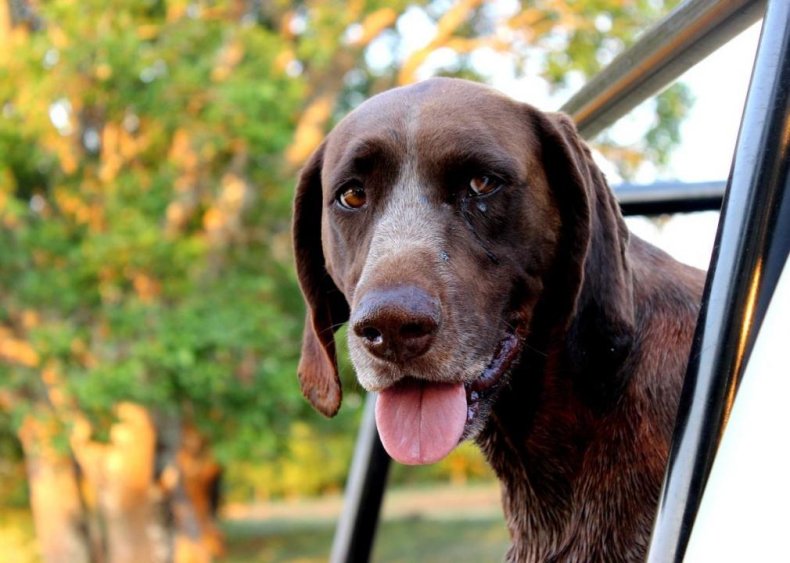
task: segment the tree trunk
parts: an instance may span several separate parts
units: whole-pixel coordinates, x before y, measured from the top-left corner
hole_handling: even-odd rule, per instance
[[[86,509],[93,515],[91,532],[100,536],[96,542],[103,546],[103,559],[109,563],[165,562],[171,560],[172,543],[161,505],[162,496],[155,478],[154,463],[156,452],[156,429],[146,409],[132,403],[122,403],[115,408],[117,419],[110,429],[109,443],[100,443],[90,439],[90,425],[84,420],[74,424],[71,445],[81,469]]]
[[[58,429],[56,423],[51,418],[28,415],[24,421],[19,434],[24,452],[30,492],[30,503],[42,559],[48,563],[82,563],[91,561],[90,544],[88,540],[87,523],[81,500],[79,484],[75,470],[75,464],[66,451],[56,447],[54,442]]]
[[[169,505],[172,511],[175,541],[175,563],[204,563],[224,554],[224,538],[216,523],[221,473],[221,468],[211,454],[206,440],[190,423],[172,424],[161,425],[170,428],[170,432],[162,431],[160,443],[166,453],[163,457],[168,461],[160,480],[169,497]]]
[[[117,419],[111,427],[109,443],[101,443],[91,439],[92,427],[82,416],[73,417],[69,439],[70,448],[53,446],[55,438],[64,434],[52,416],[49,424],[30,416],[20,432],[27,463],[31,494],[31,506],[43,560],[47,563],[158,563],[163,562],[206,563],[223,553],[223,538],[215,522],[217,491],[221,469],[211,455],[207,443],[194,428],[174,420],[155,420],[143,406],[123,402],[114,409]]]

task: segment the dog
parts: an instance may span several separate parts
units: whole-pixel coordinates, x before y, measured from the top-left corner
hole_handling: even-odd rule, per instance
[[[704,281],[703,272],[680,263],[629,232],[607,182],[567,115],[542,112],[483,85],[458,79],[436,78],[376,95],[345,117],[317,148],[300,174],[295,196],[293,232],[297,275],[308,308],[298,373],[302,391],[315,408],[331,418],[342,402],[333,332],[348,321],[348,348],[360,385],[377,396],[376,422],[384,447],[394,459],[411,465],[441,460],[463,439],[476,441],[501,482],[504,511],[512,542],[506,558],[511,561],[643,561],[647,550]]]

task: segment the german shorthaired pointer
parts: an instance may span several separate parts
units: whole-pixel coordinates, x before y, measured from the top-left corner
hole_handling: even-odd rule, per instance
[[[476,440],[501,481],[504,509],[512,540],[509,561],[639,562],[645,556],[705,276],[629,233],[607,183],[566,115],[543,113],[484,86],[462,80],[439,78],[376,95],[345,118],[316,150],[301,174],[295,200],[294,235],[297,271],[308,308],[299,373],[302,390],[313,405],[328,417],[337,413],[341,399],[333,332],[347,320],[350,354],[362,387],[377,394],[376,418],[381,439],[393,459],[412,465],[442,460],[462,439]]]

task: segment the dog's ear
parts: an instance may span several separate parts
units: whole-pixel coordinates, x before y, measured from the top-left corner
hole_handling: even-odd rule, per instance
[[[540,114],[537,118],[542,139],[542,156],[550,187],[556,194],[562,220],[561,263],[559,270],[560,291],[571,298],[563,306],[567,327],[566,349],[576,370],[587,373],[616,374],[632,346],[634,334],[634,315],[632,274],[627,254],[629,235],[618,204],[602,173],[594,162],[589,149],[579,136],[571,119],[564,114]],[[584,378],[580,383],[595,394],[616,392],[618,386],[597,378]]]
[[[313,154],[301,172],[297,186],[294,204],[293,229],[294,252],[299,283],[306,302],[307,308],[298,375],[302,392],[315,408],[327,417],[335,416],[340,406],[342,393],[337,366],[334,333],[341,324],[348,320],[349,308],[345,299],[327,272],[321,243],[322,201],[321,171],[324,149],[323,144]]]

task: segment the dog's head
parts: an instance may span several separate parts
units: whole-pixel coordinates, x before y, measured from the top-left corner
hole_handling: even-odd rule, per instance
[[[612,195],[567,116],[543,113],[478,84],[455,79],[433,79],[416,85],[388,91],[367,101],[338,124],[312,156],[301,174],[295,199],[294,236],[298,276],[308,307],[299,373],[302,390],[314,406],[328,417],[336,413],[342,400],[334,347],[334,331],[348,320],[350,355],[362,387],[379,393],[377,419],[383,442],[394,458],[410,463],[432,462],[444,456],[463,437],[473,436],[480,430],[502,385],[530,338],[536,309],[543,312],[557,338],[571,333],[576,341],[569,349],[580,356],[621,357],[633,323],[630,275],[625,255],[628,234]]]

